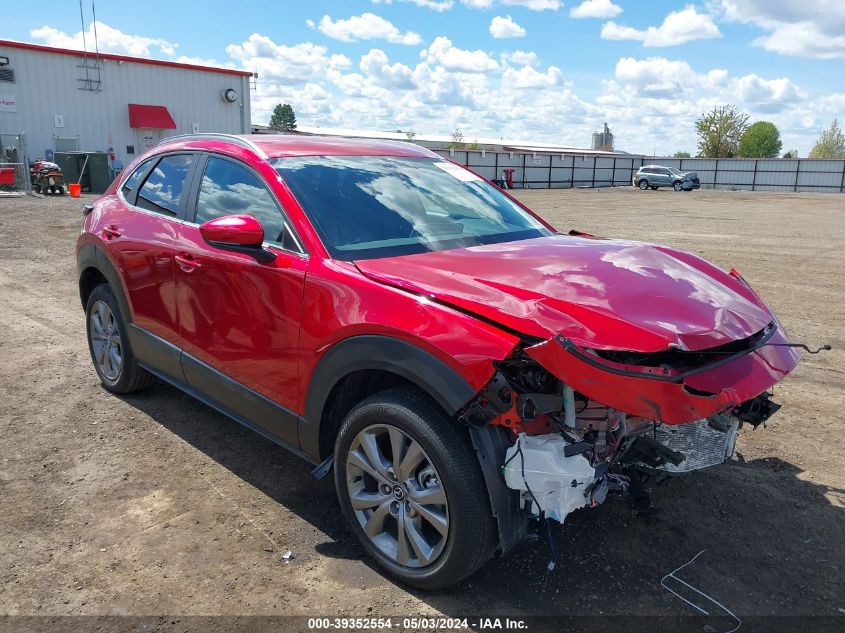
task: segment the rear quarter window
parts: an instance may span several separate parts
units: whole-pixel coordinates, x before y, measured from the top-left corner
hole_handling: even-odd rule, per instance
[[[125,198],[130,199],[130,197],[137,188],[139,182],[148,168],[153,161],[151,160],[147,160],[142,163],[132,171],[128,178],[124,182],[121,190]]]
[[[136,205],[147,210],[172,216],[178,216],[183,196],[187,194],[186,187],[186,180],[194,158],[190,153],[177,155],[163,156],[150,172],[138,193]]]

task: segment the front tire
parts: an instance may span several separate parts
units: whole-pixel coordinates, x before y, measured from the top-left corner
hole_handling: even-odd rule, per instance
[[[359,404],[351,411],[342,425],[336,441],[334,457],[335,483],[342,511],[364,548],[390,576],[407,585],[424,590],[440,589],[458,582],[472,573],[488,560],[494,545],[493,523],[486,489],[477,459],[466,437],[432,400],[413,388],[402,387],[378,393]]]
[[[648,181],[644,179],[643,179],[639,181],[638,186],[640,190],[644,191],[648,189],[649,187]]]
[[[109,391],[122,394],[134,392],[147,387],[152,379],[152,375],[139,366],[128,343],[126,325],[113,292],[108,284],[101,284],[92,291],[88,299],[86,310],[87,334],[89,349],[96,372],[103,386]]]
[[[675,181],[673,184],[673,188],[676,192],[682,190],[682,185],[681,181]]]

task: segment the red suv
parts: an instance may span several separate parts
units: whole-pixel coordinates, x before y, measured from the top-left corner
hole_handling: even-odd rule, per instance
[[[477,175],[413,144],[315,137],[202,135],[169,139],[133,163],[102,197],[88,206],[77,248],[80,291],[94,366],[105,389],[123,394],[148,386],[156,375],[316,465],[315,476],[333,470],[341,508],[366,551],[392,576],[414,587],[433,589],[456,582],[524,539],[534,518],[562,521],[575,509],[600,505],[608,495],[632,498],[641,511],[648,505],[644,484],[650,476],[687,472],[723,462],[731,456],[740,424],[762,422],[778,408],[766,391],[795,367],[798,357],[774,315],[736,271],[726,272],[690,254],[655,245],[557,231],[510,196]]]

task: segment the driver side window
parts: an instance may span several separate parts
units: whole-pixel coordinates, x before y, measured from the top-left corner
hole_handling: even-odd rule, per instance
[[[265,235],[265,241],[276,244],[288,250],[300,251],[290,231],[286,225],[284,217],[273,196],[257,175],[247,168],[232,161],[209,155],[198,193],[196,207],[195,222],[201,224],[211,219],[234,214],[248,214],[257,218],[262,225]]]

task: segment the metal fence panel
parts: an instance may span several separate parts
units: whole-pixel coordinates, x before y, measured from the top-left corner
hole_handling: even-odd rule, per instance
[[[435,150],[440,155],[465,165],[488,179],[504,179],[504,169],[514,169],[513,178],[515,187],[549,188],[630,186],[633,174],[643,165],[655,164],[686,171],[697,171],[702,188],[778,191],[796,191],[845,192],[845,160],[799,159],[710,159],[694,158],[684,159],[653,157],[507,152],[467,150],[442,150]]]
[[[809,187],[838,188],[841,180],[841,174],[833,172],[808,172],[800,171],[798,175],[797,183],[799,188]]]
[[[822,172],[841,173],[845,167],[845,162],[838,160],[813,160],[808,159],[800,161],[800,172]]]

